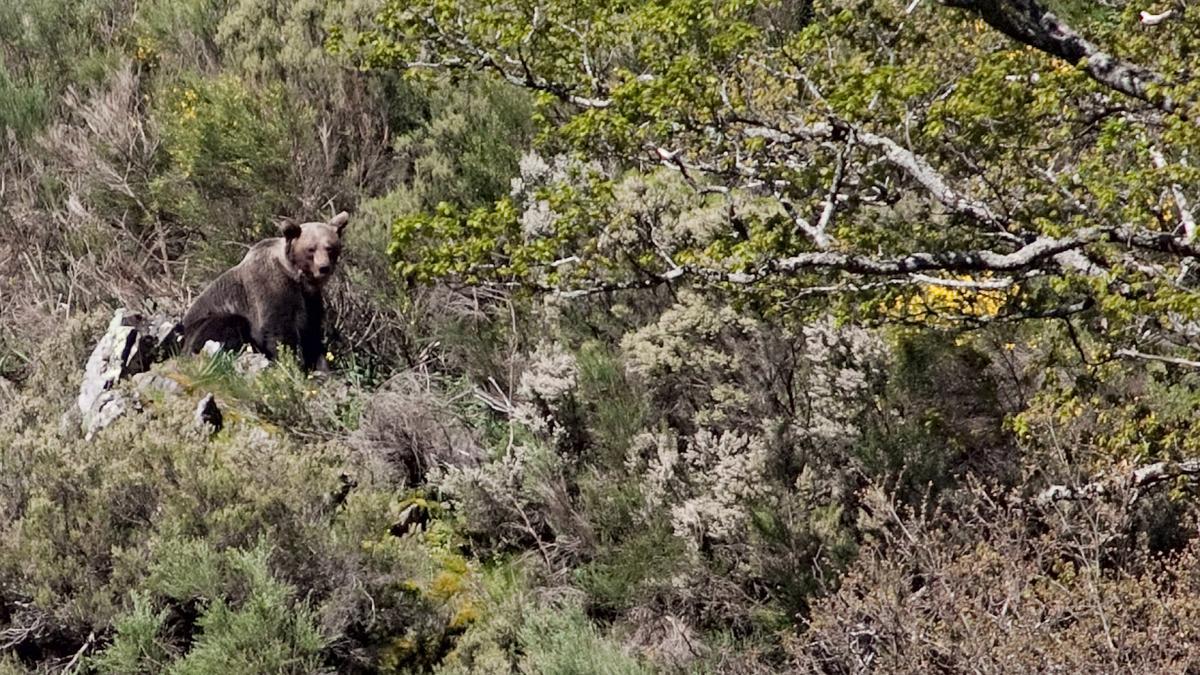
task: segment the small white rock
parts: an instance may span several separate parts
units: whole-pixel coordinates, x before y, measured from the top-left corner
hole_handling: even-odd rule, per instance
[[[1141,23],[1148,26],[1153,26],[1158,24],[1175,14],[1173,9],[1169,9],[1157,15],[1147,11],[1140,11],[1140,17]]]
[[[267,368],[270,364],[269,360],[265,355],[251,351],[247,351],[239,355],[234,365],[236,371],[242,374],[252,375],[260,372]]]

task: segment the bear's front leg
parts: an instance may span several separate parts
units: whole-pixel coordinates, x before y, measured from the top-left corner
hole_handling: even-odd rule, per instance
[[[323,330],[324,308],[320,295],[306,297],[305,303],[306,315],[305,325],[300,340],[301,349],[305,368],[323,373],[328,373],[330,369],[326,357],[326,351],[323,339]]]
[[[272,361],[278,360],[279,347],[287,346],[297,358],[301,357],[299,334],[295,331],[268,329],[263,331],[260,339],[256,340],[260,350]]]
[[[301,338],[301,355],[306,369],[321,372],[329,372],[329,366],[325,356],[325,348],[320,331],[308,330]]]
[[[257,308],[257,321],[254,327],[255,347],[272,361],[277,361],[281,346],[287,346],[298,359],[302,358],[300,338],[300,328],[303,322],[303,313],[302,299],[293,294],[276,290],[274,293],[264,293]]]

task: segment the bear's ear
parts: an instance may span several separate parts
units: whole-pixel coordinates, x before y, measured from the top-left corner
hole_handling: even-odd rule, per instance
[[[282,218],[277,224],[280,232],[286,240],[291,240],[300,236],[302,229],[301,225],[289,218]]]
[[[329,224],[337,228],[337,230],[339,237],[347,224],[349,219],[349,215],[345,210],[336,215],[330,220]]]

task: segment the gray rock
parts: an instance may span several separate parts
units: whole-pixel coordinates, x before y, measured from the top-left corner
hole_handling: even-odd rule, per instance
[[[161,360],[173,352],[178,342],[179,322],[165,317],[147,318],[141,315],[118,309],[89,357],[77,400],[77,406],[82,417],[81,425],[88,438],[121,415],[128,408],[124,399],[111,390],[121,378],[144,372],[156,361]]]
[[[136,332],[133,326],[127,324],[124,310],[117,310],[104,334],[89,357],[77,402],[80,411],[84,417],[84,425],[88,427],[88,419],[98,408],[97,404],[102,394],[113,386],[125,371],[127,362],[134,351],[137,340]]]
[[[82,429],[82,414],[74,407],[69,407],[64,412],[60,418],[59,425],[59,432],[65,437],[78,437]]]
[[[256,352],[249,346],[244,346],[236,355],[233,363],[235,371],[243,375],[248,374],[252,375],[260,372],[270,365],[270,361],[263,354]],[[226,350],[220,342],[211,340],[204,343],[199,352],[207,356],[212,357]]]
[[[84,416],[84,424],[85,440],[91,440],[96,432],[106,427],[126,412],[128,407],[125,398],[117,392],[109,390],[102,393],[95,403],[95,407],[90,413]]]
[[[217,433],[223,426],[223,415],[220,409],[216,404],[214,394],[208,393],[201,400],[197,406],[195,413],[195,419],[196,423],[201,429],[206,431],[211,434]]]
[[[156,373],[145,372],[134,375],[131,380],[139,393],[143,395],[148,395],[152,393],[160,393],[170,395],[179,395],[185,392],[179,383],[172,379]]]
[[[177,351],[181,344],[183,333],[183,326],[181,322],[170,318],[158,317],[155,321],[157,327],[154,334],[156,341],[156,350],[161,356]]]

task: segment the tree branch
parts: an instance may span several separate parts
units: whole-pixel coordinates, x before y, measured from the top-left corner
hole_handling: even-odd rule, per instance
[[[1135,469],[1126,475],[1105,478],[1076,487],[1058,484],[1050,486],[1037,495],[1036,502],[1045,507],[1061,501],[1081,501],[1102,498],[1129,490],[1134,491],[1129,503],[1135,502],[1141,496],[1141,492],[1147,488],[1182,476],[1195,480],[1200,477],[1200,460],[1195,459],[1179,462],[1165,461],[1152,464]]]
[[[1164,356],[1146,353],[1133,349],[1122,349],[1114,352],[1114,355],[1119,357],[1162,362],[1194,369],[1200,369],[1200,362],[1181,358]]]
[[[609,99],[580,96],[574,93],[566,86],[536,77],[526,64],[522,64],[523,75],[515,74],[503,67],[496,55],[480,47],[461,35],[452,35],[444,29],[432,17],[426,17],[423,22],[445,44],[472,56],[473,62],[456,57],[449,57],[436,61],[411,61],[401,64],[401,68],[466,69],[474,67],[490,69],[514,85],[551,94],[561,100],[581,107],[590,109],[605,108],[612,104]]]
[[[1185,232],[1185,242],[1189,243],[1195,239],[1196,233],[1196,221],[1189,207],[1189,202],[1183,193],[1180,185],[1172,182],[1170,189],[1181,221]],[[1162,170],[1168,166],[1164,155],[1158,148],[1152,147],[1149,152],[1155,168]]]
[[[1165,81],[1158,73],[1137,64],[1122,60],[1106,52],[1079,34],[1059,17],[1035,0],[942,0],[944,5],[968,10],[976,14],[989,25],[1013,39],[1082,68],[1095,81],[1114,90],[1151,104],[1165,112],[1173,112],[1178,104],[1169,97],[1152,95],[1150,88]]]
[[[932,271],[967,272],[1007,272],[1023,270],[1065,252],[1108,239],[1114,234],[1110,228],[1086,228],[1064,238],[1042,237],[1008,254],[989,250],[932,252],[918,252],[895,258],[887,259],[837,252],[804,253],[771,262],[754,275],[730,275],[730,281],[737,283],[751,283],[773,273],[793,273],[809,269],[832,269],[866,275],[893,276]]]
[[[1007,253],[984,249],[980,250],[936,252],[916,252],[893,258],[884,258],[834,251],[807,252],[769,261],[750,272],[733,272],[691,265],[677,265],[664,272],[643,271],[641,276],[629,280],[601,282],[578,288],[559,288],[524,281],[500,281],[484,284],[502,287],[519,287],[569,298],[581,297],[599,293],[650,288],[689,276],[715,283],[751,285],[777,277],[824,270],[869,276],[898,278],[893,283],[949,286],[979,290],[993,290],[1011,287],[1017,280],[1006,277],[993,279],[957,280],[928,276],[925,272],[979,273],[1022,272],[1025,278],[1045,266],[1075,269],[1075,265],[1064,261],[1065,257],[1091,244],[1109,243],[1187,257],[1200,257],[1200,250],[1166,233],[1139,231],[1126,227],[1107,228],[1096,227],[1081,230],[1062,238],[1040,237],[1014,251]],[[1130,352],[1117,355],[1177,362],[1168,357],[1157,357]],[[1178,360],[1177,365],[1188,365],[1184,360]]]
[[[936,200],[954,212],[967,215],[981,222],[993,225],[1001,225],[1005,219],[995,212],[987,205],[958,191],[922,157],[900,145],[890,138],[859,130],[855,135],[864,145],[881,150],[888,161],[900,168],[927,190]]]
[[[775,128],[761,122],[739,119],[746,125],[742,132],[749,138],[763,138],[777,143],[788,144],[807,141],[835,139],[844,135],[851,135],[856,142],[881,152],[886,160],[900,169],[922,187],[936,200],[951,211],[992,227],[1003,237],[1012,241],[1021,241],[1018,237],[1004,229],[1005,219],[985,203],[958,190],[924,158],[888,137],[851,127],[839,121],[833,123],[797,124],[786,129]]]
[[[854,136],[851,134],[836,155],[834,171],[828,192],[822,206],[822,211],[814,231],[819,237],[818,241],[822,249],[829,246],[829,238],[827,233],[835,215],[842,185],[845,175],[846,160],[854,145]]]

